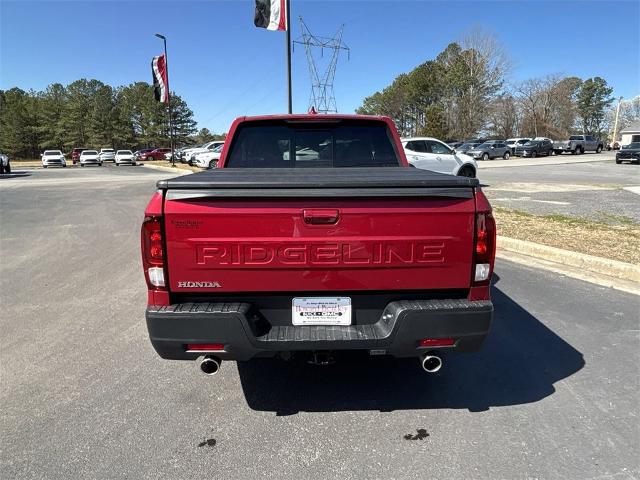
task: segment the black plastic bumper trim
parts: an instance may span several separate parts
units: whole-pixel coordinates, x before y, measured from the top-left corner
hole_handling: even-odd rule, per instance
[[[419,356],[425,350],[418,348],[418,340],[425,338],[457,338],[456,345],[447,349],[457,351],[473,351],[479,349],[489,330],[493,312],[491,301],[471,301],[459,299],[446,300],[405,300],[389,302],[376,323],[345,326],[298,326],[286,325],[276,326],[266,323],[249,303],[187,303],[172,305],[168,307],[149,306],[145,312],[151,342],[160,356],[169,359],[196,359],[199,353],[185,351],[187,343],[223,343],[226,349],[217,356],[225,360],[247,360],[256,356],[273,356],[279,352],[321,350],[384,350],[387,354],[399,357]]]

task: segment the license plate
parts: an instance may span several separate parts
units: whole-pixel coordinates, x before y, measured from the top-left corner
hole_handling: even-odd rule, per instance
[[[351,299],[348,297],[307,297],[303,298],[293,298],[292,305],[292,321],[293,325],[351,325]]]

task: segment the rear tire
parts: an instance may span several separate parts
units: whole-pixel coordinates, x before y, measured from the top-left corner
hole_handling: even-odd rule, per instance
[[[473,168],[466,166],[464,166],[459,170],[457,175],[463,177],[471,178],[475,178],[476,174],[475,170]]]
[[[537,157],[537,153],[534,149],[534,151],[532,151],[531,156],[532,158],[536,158]]]
[[[622,162],[623,161],[617,159],[615,160],[616,164],[621,164]]]
[[[503,159],[508,160],[510,157],[510,152],[508,151],[504,153],[503,158]]]
[[[599,145],[596,150],[596,153],[599,153],[597,154],[601,153],[602,149],[602,146]]]
[[[485,152],[482,156],[483,157],[481,157],[483,161],[485,161],[489,160],[489,154]]]

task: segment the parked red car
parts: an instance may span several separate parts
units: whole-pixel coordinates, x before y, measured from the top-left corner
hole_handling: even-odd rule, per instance
[[[140,156],[140,160],[144,161],[149,160],[165,160],[165,154],[171,152],[171,148],[158,148],[148,152],[142,153]]]
[[[79,162],[80,155],[84,150],[88,150],[85,148],[74,148],[71,153],[71,158],[74,165]]]

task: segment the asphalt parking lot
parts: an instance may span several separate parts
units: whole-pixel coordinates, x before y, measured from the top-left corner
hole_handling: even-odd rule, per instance
[[[612,216],[624,217],[640,223],[640,166],[628,163],[616,165],[611,151],[596,156],[603,161],[584,163],[547,165],[542,164],[522,166],[515,168],[491,168],[491,162],[487,165],[482,164],[478,176],[486,186],[485,191],[494,205],[517,209],[537,214],[557,213],[605,221]],[[577,159],[568,154],[561,157],[550,157],[556,161]],[[597,154],[584,154],[579,159],[593,159]]]
[[[496,314],[490,337],[480,353],[448,357],[441,375],[429,376],[420,370],[417,361],[371,360],[320,368],[302,364],[265,361],[242,364],[224,363],[220,374],[211,379],[200,374],[193,363],[161,361],[148,342],[144,320],[146,293],[139,258],[139,225],[156,180],[172,175],[144,168],[35,169],[25,175],[0,179],[0,279],[2,347],[0,351],[1,404],[0,478],[277,478],[282,479],[349,478],[634,479],[640,476],[637,454],[640,448],[640,378],[639,297],[505,261],[497,261],[494,295]],[[540,175],[522,166],[518,179],[509,178],[507,168],[482,172],[481,178],[491,184],[523,182],[533,174],[537,183],[556,178],[555,166]],[[581,183],[583,177],[609,172],[607,164],[575,168],[564,183]],[[622,185],[622,169],[609,173]]]

